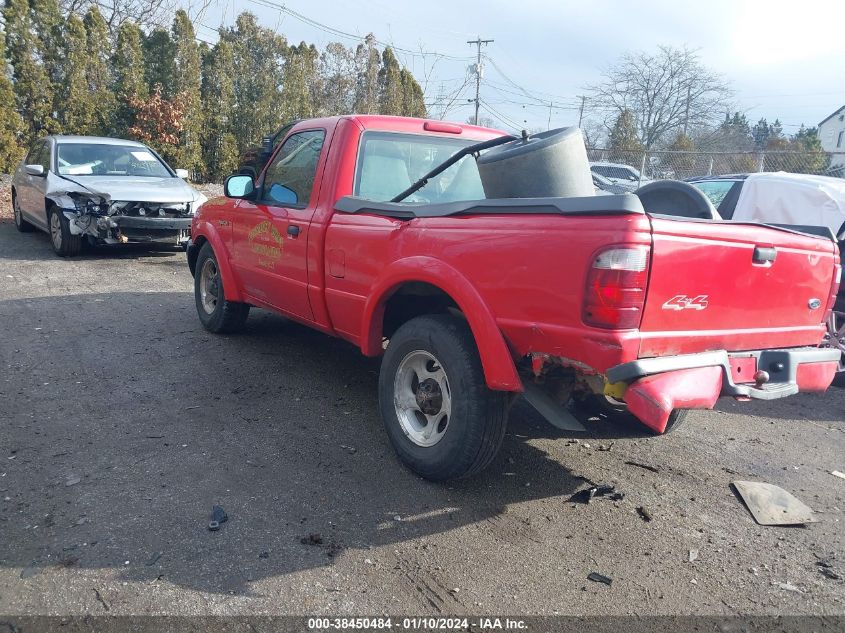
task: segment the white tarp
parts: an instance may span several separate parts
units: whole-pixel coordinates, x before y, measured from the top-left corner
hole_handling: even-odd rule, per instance
[[[828,227],[838,237],[845,222],[845,179],[780,172],[750,174],[742,187],[733,217],[733,221],[750,221],[766,223],[803,225]]]

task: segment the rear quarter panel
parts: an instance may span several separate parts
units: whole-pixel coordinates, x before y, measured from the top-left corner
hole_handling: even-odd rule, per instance
[[[597,250],[611,243],[651,243],[648,219],[641,215],[577,216],[543,215],[510,215],[458,217],[401,221],[376,216],[335,214],[326,232],[326,255],[330,265],[326,277],[326,300],[335,330],[348,339],[359,342],[366,326],[360,317],[368,297],[394,262],[413,257],[430,257],[441,261],[460,273],[481,296],[503,334],[512,353],[517,357],[536,351],[565,357],[596,372],[615,364],[636,358],[638,343],[637,331],[613,332],[587,327],[580,320],[587,268]],[[338,272],[342,261],[343,278],[331,274]]]

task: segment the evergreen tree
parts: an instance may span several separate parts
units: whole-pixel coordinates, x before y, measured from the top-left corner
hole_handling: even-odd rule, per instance
[[[356,83],[355,60],[354,52],[341,43],[333,42],[328,44],[320,59],[319,69],[321,93],[318,100],[320,115],[328,115],[349,114],[355,111],[355,99]]]
[[[48,91],[53,100],[51,108],[54,113],[61,112],[63,105],[61,101],[61,86],[66,68],[64,49],[64,21],[57,0],[30,0],[33,27],[38,48],[37,53],[38,57],[42,62],[49,81]]]
[[[411,72],[403,68],[400,72],[400,81],[403,98],[402,115],[407,116],[425,118],[427,114],[422,88],[413,76]]]
[[[7,0],[2,12],[5,24],[6,53],[13,70],[14,93],[17,110],[24,116],[25,126],[24,144],[28,145],[35,139],[43,134],[58,131],[59,127],[54,117],[52,87],[44,65],[39,55],[41,47],[33,27],[28,0]]]
[[[86,76],[89,98],[92,102],[92,117],[86,130],[79,133],[93,135],[106,135],[112,129],[116,103],[111,87],[110,60],[112,56],[108,26],[96,6],[91,6],[85,14],[84,22],[87,44],[87,53]]]
[[[149,92],[144,74],[143,33],[135,23],[126,20],[118,29],[116,47],[112,64],[115,76],[114,93],[117,101],[113,131],[116,136],[122,137],[127,135],[129,127],[133,125],[136,111],[130,106],[130,101],[147,98]]]
[[[680,178],[688,177],[695,164],[695,156],[691,154],[695,149],[695,145],[692,139],[687,135],[680,131],[668,149],[680,153],[670,155],[670,165],[672,170],[676,172],[675,177]]]
[[[767,118],[761,118],[753,127],[751,131],[752,137],[754,138],[755,146],[759,149],[764,148],[767,144],[771,134],[771,129],[766,119]]]
[[[23,121],[15,107],[15,98],[11,80],[7,72],[5,38],[4,32],[0,29],[0,173],[8,173],[12,171],[22,156],[24,152],[19,142],[24,129]]]
[[[160,86],[165,98],[171,97],[174,71],[175,46],[168,31],[161,28],[156,28],[148,36],[144,38],[142,47],[144,62],[144,73],[150,95],[154,92],[155,86]]]
[[[180,8],[175,15],[172,30],[172,41],[175,47],[172,93],[179,96],[183,105],[185,118],[174,160],[178,166],[195,172],[201,170],[201,150],[202,114],[200,96],[201,81],[200,68],[200,54],[192,24],[186,12]]]
[[[355,61],[357,69],[357,78],[355,96],[355,112],[365,114],[376,113],[379,109],[379,81],[381,57],[375,45],[375,36],[371,33],[365,37],[364,44],[359,45],[356,50]]]
[[[232,132],[232,116],[235,102],[234,69],[234,60],[232,44],[224,38],[203,58],[202,107],[205,114],[205,121],[202,147],[203,161],[206,170],[204,175],[209,181],[218,182],[236,170],[238,166],[237,142]]]
[[[382,55],[382,66],[378,76],[379,100],[379,114],[401,115],[403,110],[403,93],[401,79],[401,69],[391,47],[386,47]]]
[[[67,19],[64,30],[64,49],[66,68],[61,87],[59,91],[62,103],[61,118],[62,126],[66,133],[73,134],[86,134],[93,126],[93,104],[89,94],[87,75],[88,52],[87,47],[87,37],[84,24],[75,14],[71,14]]]
[[[614,152],[641,152],[645,150],[639,138],[633,113],[629,110],[625,109],[619,115],[610,133],[609,140],[610,149]]]
[[[285,56],[285,62],[282,93],[285,111],[285,119],[289,120],[312,117],[315,113],[315,93],[314,88],[318,82],[317,62],[318,54],[315,47],[301,41],[300,45],[288,47]]]
[[[232,42],[236,101],[232,119],[232,133],[236,136],[239,152],[258,142],[262,137],[280,128],[284,121],[284,104],[281,96],[283,69],[282,63],[287,47],[285,39],[271,30],[258,25],[256,17],[247,11],[237,17],[235,25],[222,34],[222,38]]]

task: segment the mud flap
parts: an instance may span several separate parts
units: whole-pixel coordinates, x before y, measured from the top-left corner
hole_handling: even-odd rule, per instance
[[[552,425],[562,430],[571,431],[586,432],[587,430],[572,414],[559,404],[539,386],[532,382],[528,381],[523,381],[524,392],[523,395],[526,401]]]
[[[628,406],[628,410],[644,424],[658,433],[664,432],[673,409],[712,409],[721,394],[723,370],[721,366],[706,367],[680,370],[651,375],[632,383],[625,393],[625,401]]]

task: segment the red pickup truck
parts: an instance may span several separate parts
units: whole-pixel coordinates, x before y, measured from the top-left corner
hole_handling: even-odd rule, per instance
[[[474,474],[493,461],[504,436],[509,407],[518,394],[542,392],[559,403],[593,397],[625,409],[658,434],[675,424],[686,409],[712,408],[719,397],[775,399],[803,391],[824,391],[834,378],[840,353],[820,346],[841,275],[837,246],[833,240],[760,224],[685,219],[646,212],[636,195],[485,199],[475,152],[466,155],[401,202],[389,202],[422,176],[460,150],[503,135],[481,127],[397,117],[352,115],[299,121],[288,132],[256,182],[247,174],[229,177],[226,196],[204,203],[193,221],[188,256],[200,322],[211,332],[233,332],[244,326],[251,305],[267,309],[354,344],[367,356],[383,355],[379,383],[379,408],[389,437],[403,463],[425,478],[441,480]]]

